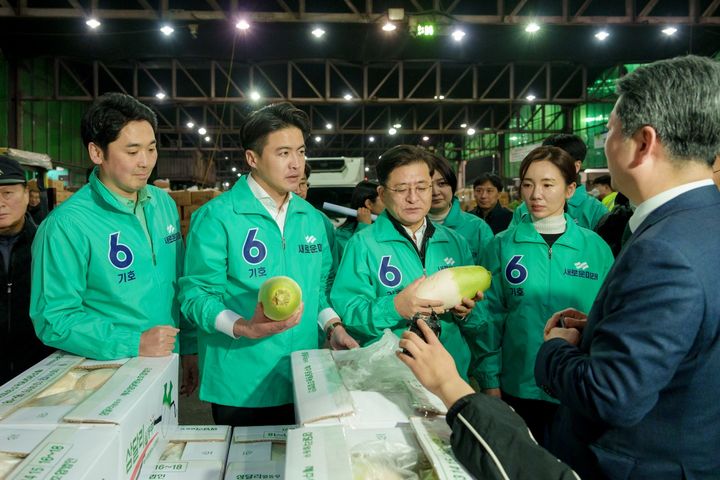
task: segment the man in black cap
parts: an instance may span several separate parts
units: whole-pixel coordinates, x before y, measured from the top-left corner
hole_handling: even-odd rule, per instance
[[[4,155],[0,156],[0,280],[5,287],[5,293],[0,295],[0,386],[48,355],[53,350],[45,346],[37,339],[29,314],[31,251],[31,246],[37,228],[27,211],[29,196],[25,173],[18,162]]]

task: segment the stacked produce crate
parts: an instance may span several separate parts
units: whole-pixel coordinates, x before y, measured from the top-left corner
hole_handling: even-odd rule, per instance
[[[176,203],[181,221],[181,232],[184,239],[187,235],[191,216],[193,212],[212,199],[220,195],[222,192],[212,189],[204,190],[191,191],[187,190],[169,191],[170,195]]]

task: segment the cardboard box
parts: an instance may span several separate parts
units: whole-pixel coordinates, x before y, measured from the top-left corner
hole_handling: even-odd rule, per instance
[[[291,426],[263,426],[261,427],[236,427],[234,430],[227,461],[227,466],[224,480],[241,480],[253,478],[264,478],[276,480],[282,480],[285,476],[285,461],[287,434]]]
[[[191,192],[184,190],[178,190],[176,191],[172,191],[168,192],[178,206],[186,206],[192,204],[191,199]]]
[[[412,417],[410,423],[415,435],[425,454],[430,461],[437,475],[441,480],[445,479],[472,480],[473,478],[454,456],[451,447],[450,439],[452,432],[444,417],[425,418],[417,417]]]
[[[206,203],[222,193],[217,190],[202,190],[198,191],[191,191],[191,205],[202,205]]]
[[[188,206],[184,206],[183,209],[183,214],[182,219],[185,220],[190,220],[191,216],[195,211],[201,207],[201,205],[190,205]]]
[[[198,426],[177,426],[167,431],[166,439],[161,440],[153,449],[144,465],[138,479],[143,480],[223,480],[230,438],[231,429],[227,426],[200,425]]]
[[[72,426],[66,425],[53,430],[8,476],[7,480],[112,480],[118,478],[118,437],[116,429],[109,426],[91,425]]]
[[[177,424],[178,355],[158,358],[137,357],[125,361],[109,379],[97,390],[73,406],[62,405],[33,407],[37,397],[57,387],[58,382],[74,369],[84,368],[89,369],[107,367],[112,363],[85,360],[79,357],[60,352],[56,352],[0,388],[0,426],[13,427],[51,428],[71,424],[96,427],[110,430],[118,439],[115,450],[116,470],[111,478],[122,479],[135,479],[148,452],[156,441],[164,438],[167,430]]]
[[[291,356],[296,417],[299,425],[346,425],[356,428],[391,428],[401,424],[408,424],[410,417],[418,414],[413,404],[424,404],[432,412],[445,415],[446,409],[441,400],[422,387],[409,370],[400,363],[398,372],[402,379],[397,386],[397,391],[385,392],[350,390],[344,384],[334,357],[342,358],[342,352],[332,352],[326,349],[293,352]]]
[[[0,426],[0,479],[5,479],[11,472],[17,468],[20,464],[53,430],[53,428],[10,428]]]

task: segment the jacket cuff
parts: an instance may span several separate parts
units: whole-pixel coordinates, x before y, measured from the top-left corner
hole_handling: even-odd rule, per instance
[[[452,428],[455,420],[460,411],[464,409],[470,402],[470,400],[473,395],[477,395],[477,393],[473,394],[469,394],[457,400],[451,407],[448,411],[446,415],[446,421],[452,430]]]
[[[483,389],[491,389],[500,387],[499,376],[495,374],[483,373],[477,373],[472,375],[478,383],[479,386]]]
[[[236,321],[242,317],[238,314],[231,310],[227,309],[220,312],[215,318],[215,329],[219,332],[223,333],[229,336],[234,339],[236,339],[234,332],[234,325]]]

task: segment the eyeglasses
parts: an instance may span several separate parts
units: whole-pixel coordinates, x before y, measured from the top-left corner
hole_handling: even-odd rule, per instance
[[[419,196],[427,192],[431,189],[431,185],[427,183],[422,182],[414,185],[402,184],[398,185],[395,187],[387,187],[385,188],[394,194],[399,195],[404,195],[408,193],[413,189]]]
[[[299,188],[304,189],[308,189],[310,187],[310,183],[304,182],[300,182],[299,184]]]

